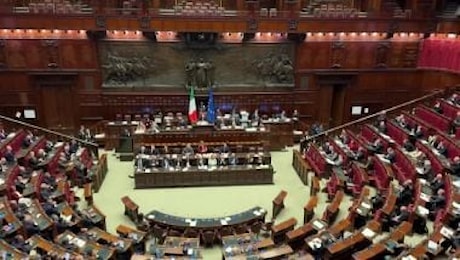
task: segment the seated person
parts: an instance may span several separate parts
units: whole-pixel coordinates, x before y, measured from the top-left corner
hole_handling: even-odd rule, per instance
[[[197,154],[197,164],[198,168],[205,168],[207,166],[207,162],[203,157],[201,154]]]
[[[450,165],[450,169],[453,175],[454,174],[456,176],[460,176],[460,158],[459,156],[455,156],[453,159],[452,163]]]
[[[344,144],[348,144],[350,141],[350,140],[345,130],[342,130],[340,135],[338,137],[340,141]]]
[[[372,212],[374,212],[375,214],[376,211],[384,206],[385,200],[384,196],[377,191],[376,195],[371,198],[372,208]]]
[[[149,152],[145,146],[141,146],[139,151],[138,155],[149,155]]]
[[[194,151],[190,143],[189,142],[183,150],[182,149],[182,154],[186,156],[189,156],[194,155]]]
[[[0,142],[7,138],[7,134],[3,128],[0,128]]]
[[[22,148],[25,149],[29,147],[31,146],[29,145],[31,145],[33,141],[32,139],[32,135],[26,135],[24,139],[23,140],[22,144]]]
[[[447,101],[455,105],[459,105],[460,103],[460,99],[458,95],[458,94],[455,93],[453,94],[449,97]]]
[[[24,215],[23,226],[26,231],[28,237],[29,235],[29,237],[39,233],[40,231],[39,227],[35,223],[33,220],[32,216],[30,214],[26,214]]]
[[[156,145],[152,145],[150,149],[150,154],[153,155],[157,156],[161,154],[160,153],[159,149],[154,146]]]
[[[16,235],[10,244],[15,248],[23,252],[29,252],[31,248],[29,244],[26,241],[22,235],[18,234],[19,235]]]
[[[437,147],[438,143],[439,145],[439,140],[440,138],[436,135],[432,135],[428,137],[428,144],[433,147]]]
[[[228,143],[224,143],[220,150],[220,153],[230,153],[231,151],[230,147],[226,144]]]
[[[233,153],[233,152],[229,154],[228,161],[228,165],[233,166],[238,165],[238,159],[235,153]]]
[[[39,161],[37,157],[36,158],[35,153],[34,151],[30,151],[29,156],[28,162],[28,166],[33,169],[36,170],[38,169]]]
[[[327,158],[332,161],[336,161],[338,159],[339,155],[334,149],[335,148],[331,148],[330,151],[331,152],[327,154]]]
[[[453,128],[454,132],[457,127],[460,127],[460,112],[459,110],[456,114],[456,116],[452,123],[453,125],[454,130]]]
[[[5,158],[3,157],[1,157],[0,160],[0,174],[3,173],[5,173],[6,172],[8,167],[7,166],[7,162]]]
[[[445,157],[447,157],[448,150],[447,149],[442,141],[440,141],[438,145],[436,147],[437,151],[442,155]]]
[[[387,129],[385,121],[380,121],[377,128],[378,128],[379,132],[384,133],[382,134],[386,134],[387,133]]]
[[[217,159],[218,157],[216,153],[212,153],[214,154],[211,154],[211,156],[208,160],[208,166],[211,167],[217,167],[218,165],[218,159]]]
[[[384,149],[383,141],[381,139],[377,138],[376,138],[373,143],[368,146],[368,149],[374,152],[375,153],[379,154],[383,153]]]
[[[411,152],[415,151],[415,147],[414,144],[407,139],[406,138],[403,142],[403,147],[407,152]]]
[[[407,128],[408,125],[407,124],[404,114],[401,114],[395,118],[396,123],[402,128]]]
[[[422,128],[420,125],[418,125],[411,130],[411,135],[415,137],[416,138],[421,138],[423,137],[423,133]]]
[[[438,173],[432,181],[431,180],[430,186],[433,191],[436,192],[440,189],[444,189],[445,181],[444,183],[443,175],[439,173],[439,175]]]
[[[412,180],[406,180],[398,194],[397,203],[399,205],[407,205],[411,203],[414,195],[414,190]]]
[[[45,212],[48,216],[50,216],[54,214],[59,214],[58,207],[57,209],[57,204],[54,200],[50,198],[46,198],[46,200],[47,201],[43,202],[42,207]]]
[[[435,174],[433,169],[432,168],[431,161],[427,159],[426,158],[423,162],[422,171],[419,175],[421,177],[426,179],[430,181],[431,180],[434,178],[434,174]]]
[[[169,169],[167,168],[172,167],[170,160],[171,160],[171,156],[170,154],[166,154],[161,160],[160,158],[160,163],[161,167],[166,168],[164,169]]]
[[[363,147],[359,147],[355,154],[354,155],[353,159],[361,163],[366,163],[366,158],[365,154],[366,152],[364,148]]]
[[[4,155],[3,155],[6,160],[8,164],[14,164],[16,160],[15,157],[12,147],[9,145],[7,146],[6,147],[6,151]]]
[[[444,113],[443,112],[443,110],[440,102],[436,102],[433,107],[433,110],[440,114]]]
[[[441,208],[444,208],[446,203],[445,190],[443,189],[439,189],[435,195],[431,196],[429,203],[427,203],[427,208],[431,211],[429,212],[435,215],[435,213],[436,211]]]
[[[218,165],[221,166],[227,166],[228,164],[228,159],[226,155],[227,154],[218,154],[218,159],[217,157],[218,163]]]
[[[400,213],[394,212],[396,213],[391,219],[391,226],[396,226],[409,219],[410,214],[408,208],[405,206],[401,206],[399,212]]]
[[[79,147],[79,145],[77,141],[73,139],[72,139],[70,143],[70,153],[74,154],[78,151]]]
[[[387,148],[387,152],[384,156],[384,158],[392,163],[394,163],[396,159],[396,154],[393,148],[389,147]]]
[[[205,144],[203,140],[201,140],[199,144],[197,149],[198,153],[207,153],[208,151],[207,145]]]

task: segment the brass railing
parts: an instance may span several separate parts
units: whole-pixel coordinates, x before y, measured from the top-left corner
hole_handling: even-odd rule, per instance
[[[0,115],[0,120],[4,120],[8,122],[12,123],[16,125],[20,125],[22,127],[30,129],[44,133],[54,136],[60,137],[69,140],[74,140],[80,143],[91,151],[95,156],[95,158],[98,158],[98,144],[81,139],[77,137],[65,134],[45,128],[25,122],[12,118],[2,115]]]
[[[324,136],[327,136],[331,134],[339,131],[345,128],[359,124],[376,118],[384,113],[387,114],[391,114],[392,112],[396,112],[401,109],[409,107],[420,103],[421,102],[426,101],[435,97],[438,97],[447,93],[447,90],[434,90],[433,92],[418,98],[396,105],[387,109],[382,110],[373,114],[357,119],[343,124],[326,130],[318,134],[310,136],[304,140],[309,142]]]

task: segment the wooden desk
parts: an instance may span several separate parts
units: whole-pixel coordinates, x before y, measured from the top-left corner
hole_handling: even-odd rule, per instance
[[[127,196],[125,196],[121,198],[121,200],[123,204],[125,209],[124,211],[124,215],[128,216],[134,223],[138,223],[137,222],[139,218],[139,214],[138,212],[139,206],[134,202]]]
[[[201,131],[200,126],[192,129],[161,131],[160,133],[150,134],[133,134],[134,151],[140,148],[140,144],[145,143],[193,143],[203,139],[206,142],[260,142],[265,144],[263,145],[269,147],[270,141],[270,130],[262,131],[246,131],[243,129],[231,129],[225,130],[221,129],[209,128]]]
[[[146,216],[147,220],[150,222],[151,226],[157,225],[165,229],[171,229],[183,231],[186,229],[194,230],[199,233],[204,231],[215,230],[218,234],[223,227],[245,225],[249,226],[256,221],[260,221],[264,222],[265,220],[266,211],[260,207],[255,207],[243,212],[237,214],[215,218],[187,218],[170,215],[156,210],[149,212]]]
[[[106,242],[109,246],[110,247],[116,250],[117,254],[120,254],[127,253],[130,255],[131,253],[133,241],[131,239],[127,238],[121,238],[117,236],[107,232],[99,228],[95,227],[88,231],[88,234],[90,234],[90,238],[94,238],[94,241],[98,241],[102,240]]]
[[[271,150],[281,150],[288,146],[293,146],[294,142],[294,126],[293,121],[289,119],[288,121],[278,121],[262,120],[262,123],[269,129],[270,147]]]
[[[70,244],[74,245],[79,253],[84,254],[88,252],[92,252],[93,254],[97,255],[97,259],[106,260],[113,259],[115,251],[116,250],[99,244],[95,242],[81,237],[69,231],[65,231],[65,232],[55,237],[55,242],[62,245],[65,241]]]
[[[278,247],[267,250],[268,251],[260,252],[258,255],[259,259],[278,259],[282,257],[293,253],[294,252],[292,248],[291,247],[287,245],[283,245],[283,246]]]
[[[304,158],[301,152],[297,150],[293,150],[293,160],[292,165],[304,185],[308,185],[308,175],[310,171],[310,168],[308,164]]]
[[[312,235],[317,234],[318,230],[314,228],[313,223],[309,222],[300,227],[286,233],[286,237],[287,243],[292,248],[296,250],[304,246],[304,239]]]
[[[317,205],[318,201],[318,197],[316,195],[311,197],[310,198],[308,202],[304,207],[304,224],[308,223],[314,216],[315,213],[314,210]]]
[[[92,187],[92,183],[88,183],[84,184],[84,197],[88,204],[88,205],[92,205],[93,203],[93,196]]]
[[[340,205],[344,196],[344,194],[343,190],[338,190],[332,202],[327,206],[322,219],[329,224],[333,223],[335,220],[337,216],[340,209]]]
[[[147,233],[130,227],[124,225],[120,225],[116,228],[116,232],[124,237],[126,237],[132,240],[133,240],[134,243],[138,244],[144,242],[145,238]]]
[[[187,171],[179,170],[178,171],[174,170],[172,171],[161,169],[149,173],[145,172],[138,172],[134,174],[135,184],[135,188],[173,187],[202,186],[238,185],[269,184],[273,184],[273,176],[274,172],[273,168],[269,165],[262,167],[252,166],[254,167],[238,166],[221,167],[211,170],[203,169],[199,169],[196,167],[190,167]]]
[[[11,245],[6,242],[5,240],[1,239],[0,240],[0,252],[5,252],[11,255],[11,259],[28,259],[28,254],[25,253],[17,249]]]
[[[366,237],[363,231],[367,230],[371,231],[375,235],[380,229],[380,223],[374,221],[370,221],[364,228],[357,231],[354,234],[347,238],[334,243],[328,247],[325,253],[325,259],[349,259],[350,255],[354,252],[359,251],[367,247],[372,244],[372,237]]]
[[[3,229],[0,235],[1,238],[11,236],[16,233],[18,233],[24,236],[25,238],[25,233],[22,222],[18,219],[13,211],[10,206],[7,198],[3,197],[0,201],[0,213],[4,215],[4,219],[8,225],[3,227]]]
[[[274,242],[277,243],[284,241],[286,233],[294,229],[294,227],[297,223],[297,221],[295,218],[291,218],[287,220],[280,223],[276,225],[272,226],[271,231],[272,231],[272,235],[271,235]]]
[[[284,200],[287,195],[287,192],[283,190],[274,198],[274,199],[272,202],[273,207],[272,214],[272,219],[275,219],[284,207]]]
[[[94,205],[92,205],[87,208],[81,211],[84,214],[83,218],[84,217],[91,222],[96,226],[104,230],[106,229],[106,216]]]
[[[52,253],[58,256],[59,257],[64,258],[68,253],[70,257],[79,257],[80,255],[74,252],[67,250],[63,247],[50,241],[45,239],[39,235],[35,235],[33,236],[27,240],[29,245],[33,248],[37,248],[48,253]]]
[[[320,190],[320,185],[319,178],[315,176],[314,175],[311,179],[311,185],[310,192],[310,196],[315,196]]]

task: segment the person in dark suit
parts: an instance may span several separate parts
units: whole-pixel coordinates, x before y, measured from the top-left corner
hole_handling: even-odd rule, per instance
[[[39,163],[40,163],[38,159],[35,155],[35,152],[33,151],[32,150],[29,154],[28,164],[30,168],[34,170],[38,170],[39,168]]]
[[[238,165],[238,159],[235,153],[230,153],[228,159],[228,163],[231,167],[232,166]]]
[[[396,159],[396,154],[393,148],[389,147],[387,148],[387,152],[384,157],[384,158],[392,163],[394,163]]]
[[[442,174],[437,174],[433,180],[430,184],[430,186],[434,192],[436,192],[440,189],[443,189],[445,184]]]
[[[415,151],[415,147],[414,144],[407,139],[406,138],[403,142],[403,147],[407,152],[411,152]]]
[[[231,151],[230,147],[226,144],[228,143],[224,143],[220,150],[220,153],[230,153]]]
[[[399,212],[400,213],[395,214],[391,219],[391,226],[396,226],[403,222],[408,220],[410,215],[408,208],[405,206],[401,206]]]
[[[447,157],[448,153],[448,151],[444,144],[444,142],[440,141],[438,145],[436,147],[437,151],[442,155],[446,157]]]
[[[71,140],[69,147],[69,149],[70,153],[74,154],[78,151],[79,147],[79,145],[76,140]]]
[[[154,146],[156,145],[152,145],[150,149],[150,154],[153,155],[157,156],[161,154],[160,153],[159,149]]]
[[[17,249],[23,252],[29,252],[30,248],[30,245],[27,243],[22,235],[19,234],[15,236],[11,243],[12,246]]]
[[[353,159],[361,163],[365,163],[366,162],[365,151],[363,147],[359,147],[355,154],[354,153],[354,157]]]
[[[382,140],[378,138],[376,138],[373,143],[368,146],[368,149],[374,152],[375,153],[380,154],[384,152],[384,146]]]
[[[55,201],[50,198],[46,198],[48,199],[42,204],[42,207],[45,212],[48,216],[50,216],[54,214],[59,214],[57,207],[57,205]]]
[[[443,112],[443,108],[442,110],[441,104],[440,102],[436,102],[433,107],[433,110],[440,114],[444,113]]]
[[[30,135],[26,135],[26,136],[23,140],[22,144],[22,148],[25,149],[29,147],[30,147],[30,146],[32,143],[32,136]]]
[[[407,180],[403,185],[398,195],[397,202],[398,205],[407,205],[411,203],[414,194],[414,190],[412,180]]]
[[[6,153],[5,151],[4,157],[6,160],[8,164],[14,164],[16,160],[14,154],[12,147],[9,144],[6,148]]]
[[[190,156],[194,155],[194,150],[189,142],[183,149],[182,152],[182,154],[186,156]]]
[[[431,216],[432,215],[435,215],[437,210],[441,208],[444,208],[446,203],[445,190],[443,189],[439,189],[436,194],[436,195],[431,196],[429,203],[427,206],[427,207],[430,211]]]
[[[338,138],[339,138],[340,141],[344,144],[348,144],[350,141],[350,139],[347,134],[345,130],[342,130],[341,133]]]
[[[434,177],[435,173],[432,167],[431,162],[430,160],[426,159],[423,161],[422,172],[422,173],[418,175],[422,178],[425,178],[426,180],[431,181]]]
[[[378,129],[381,133],[385,134],[387,133],[387,129],[385,121],[380,121],[377,128],[378,128]]]
[[[6,140],[7,135],[4,129],[2,128],[0,128],[0,141],[4,140],[5,138]]]
[[[450,169],[452,173],[453,174],[457,176],[460,176],[460,157],[456,156],[455,158],[454,156],[452,163],[450,165]]]
[[[7,164],[6,166],[7,162],[6,159],[3,157],[1,157],[0,160],[0,173],[5,173],[7,170]]]
[[[420,125],[418,125],[412,129],[411,133],[415,138],[419,139],[423,137],[423,133],[422,128]]]

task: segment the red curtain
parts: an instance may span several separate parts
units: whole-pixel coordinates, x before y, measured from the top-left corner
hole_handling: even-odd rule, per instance
[[[422,68],[434,68],[443,69],[460,72],[460,40],[452,39],[427,39],[422,42],[419,58],[418,66]]]

